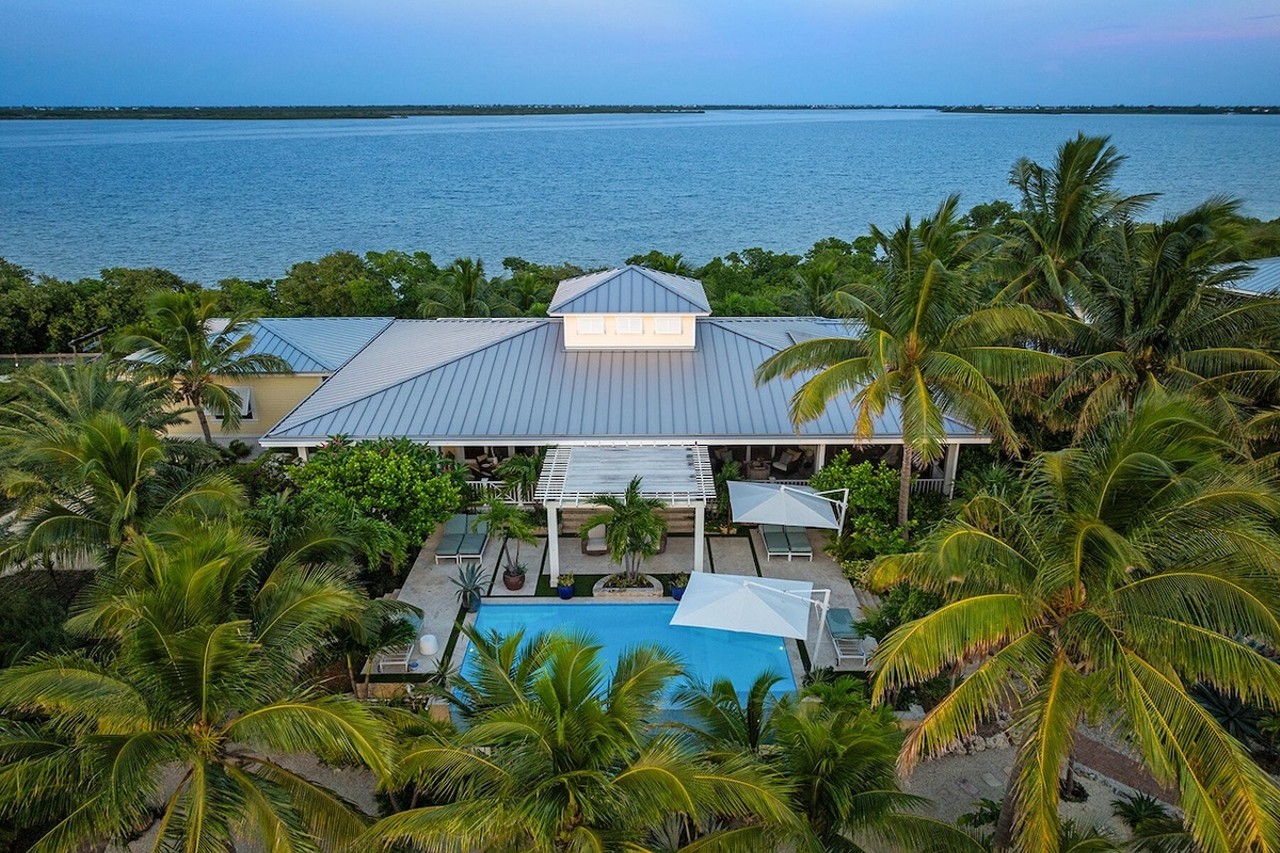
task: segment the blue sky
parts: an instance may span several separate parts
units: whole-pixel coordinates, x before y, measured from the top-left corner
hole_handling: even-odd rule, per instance
[[[453,103],[1158,103],[1191,104],[1280,103],[1280,0],[628,0],[149,0],[5,0],[0,5],[0,31],[6,34],[0,58],[0,105]]]

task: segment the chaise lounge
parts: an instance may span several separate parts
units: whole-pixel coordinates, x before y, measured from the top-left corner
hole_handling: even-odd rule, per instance
[[[437,546],[435,559],[437,564],[443,560],[453,560],[457,562],[468,559],[477,560],[481,558],[488,538],[488,522],[477,522],[477,515],[455,514],[445,522],[443,534]]]
[[[855,626],[852,611],[846,608],[831,608],[826,615],[826,626],[834,648],[838,667],[848,662],[865,669],[870,656],[878,644],[875,638],[865,637]]]
[[[803,556],[812,561],[813,553],[806,529],[801,527],[761,524],[760,529],[765,546],[766,560],[772,559],[773,556],[786,557],[788,561],[797,556]]]

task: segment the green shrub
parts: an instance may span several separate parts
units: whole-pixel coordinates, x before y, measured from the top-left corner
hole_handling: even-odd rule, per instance
[[[864,619],[859,622],[859,626],[865,635],[882,638],[901,625],[926,615],[941,605],[942,599],[937,595],[906,584],[901,584],[886,591],[881,597],[881,604],[877,607],[868,609],[865,613]]]
[[[848,517],[870,516],[892,525],[896,520],[899,479],[898,471],[881,463],[862,462],[854,463],[849,451],[844,450],[829,460],[809,481],[814,490],[823,491],[847,488],[849,492]]]
[[[347,498],[369,517],[385,521],[399,530],[410,543],[420,543],[458,508],[462,500],[464,479],[453,460],[444,457],[432,448],[402,439],[392,439],[355,443],[336,437],[313,454],[311,460],[293,470],[292,477],[304,491],[335,494]]]

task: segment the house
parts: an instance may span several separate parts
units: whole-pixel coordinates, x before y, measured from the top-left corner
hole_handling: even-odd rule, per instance
[[[1280,257],[1273,257],[1248,260],[1242,263],[1253,269],[1248,275],[1232,284],[1233,289],[1256,294],[1275,294],[1280,293]]]
[[[693,279],[630,266],[569,279],[559,285],[545,318],[395,320],[265,433],[260,444],[270,448],[290,448],[302,455],[339,433],[355,440],[398,436],[433,445],[467,462],[477,479],[485,480],[497,458],[546,446],[705,445],[713,466],[736,461],[745,478],[803,482],[835,452],[847,447],[863,458],[901,460],[899,414],[892,406],[877,422],[871,439],[854,440],[854,416],[848,405],[833,403],[821,418],[795,429],[788,415],[788,402],[801,380],[777,380],[757,387],[753,371],[768,357],[802,339],[848,333],[844,322],[820,318],[734,318],[712,316],[702,284]],[[947,419],[948,450],[944,460],[917,480],[918,488],[950,492],[961,445],[990,443],[990,437],[959,421]]]
[[[260,438],[272,424],[276,423],[315,390],[392,322],[392,317],[360,318],[333,317],[329,318],[261,318],[250,324],[245,332],[253,337],[248,352],[277,355],[290,366],[292,373],[267,374],[229,379],[224,384],[236,391],[241,400],[241,420],[237,429],[222,431],[220,422],[215,428],[214,438],[225,440],[237,438],[250,441]],[[169,430],[171,435],[194,438],[202,435],[200,424],[193,412],[185,422]],[[210,334],[221,332],[224,324],[211,329]],[[219,420],[210,413],[211,424]]]

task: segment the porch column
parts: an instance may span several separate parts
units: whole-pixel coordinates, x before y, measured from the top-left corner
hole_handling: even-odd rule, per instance
[[[944,476],[943,491],[948,497],[952,497],[957,470],[960,445],[957,443],[948,444],[944,465]]]
[[[309,448],[305,446],[296,447],[296,450],[299,460],[305,463],[309,460]]]
[[[557,503],[548,500],[546,505],[548,540],[548,562],[549,582],[553,587],[558,583],[560,572],[559,565],[560,561],[559,547]]]
[[[705,524],[705,502],[699,502],[694,506],[695,516],[695,521],[693,563],[693,572],[702,572],[704,568]]]
[[[816,446],[814,459],[813,470],[815,474],[824,467],[827,445],[825,444],[820,444]]]

